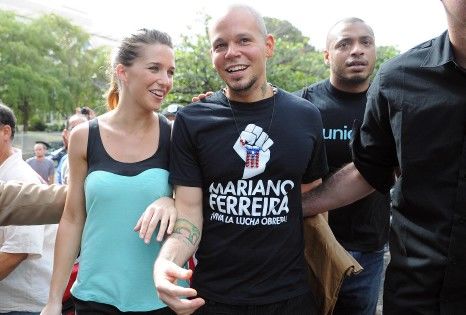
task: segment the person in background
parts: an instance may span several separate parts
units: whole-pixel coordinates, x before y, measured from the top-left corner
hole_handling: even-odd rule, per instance
[[[53,252],[57,225],[36,225],[34,226],[8,226],[0,227],[0,314],[39,314],[46,303],[52,271]],[[28,183],[41,184],[39,176],[28,164],[23,161],[21,151],[12,146],[16,125],[16,119],[12,110],[0,103],[0,180],[5,181],[18,180]]]
[[[50,153],[50,159],[54,161],[57,165],[56,169],[56,173],[57,183],[61,184],[61,161],[63,157],[67,152],[68,146],[68,139],[70,130],[69,129],[69,119],[67,119],[66,126],[62,132],[63,146],[55,150]],[[94,110],[86,106],[80,107],[75,108],[75,114],[73,115],[79,116],[84,115],[88,121],[89,120],[95,118],[96,115]]]
[[[96,114],[94,110],[87,106],[82,106],[84,107],[77,107],[75,110],[75,114],[79,115],[83,115],[87,117],[85,118],[88,120],[90,120],[96,117]]]
[[[67,125],[62,134],[64,145],[65,143],[66,149],[68,146],[69,136],[72,129],[82,122],[88,121],[88,116],[81,114],[74,114],[67,119]],[[68,155],[69,154],[65,153],[60,160],[57,166],[57,184],[67,184],[69,172]]]
[[[303,221],[301,202],[301,189],[308,189],[320,182],[321,177],[328,172],[322,134],[322,123],[318,109],[307,101],[268,84],[266,74],[266,60],[273,56],[275,40],[267,31],[262,17],[252,7],[237,5],[229,8],[224,15],[214,20],[209,29],[213,65],[228,87],[206,98],[203,103],[194,103],[178,111],[173,133],[170,178],[176,189],[175,204],[179,215],[173,232],[165,241],[154,267],[154,277],[159,297],[178,314],[287,314],[302,315],[316,314],[315,301],[308,283],[308,271],[304,256]],[[198,262],[194,272],[181,267],[197,249],[196,256]],[[192,288],[182,288],[175,282],[180,279],[188,279],[192,276]]]
[[[331,27],[327,35],[326,47],[324,51],[324,61],[330,68],[330,77],[295,93],[315,104],[321,113],[324,127],[323,132],[330,172],[333,173],[352,160],[349,145],[351,134],[351,127],[355,119],[362,120],[367,99],[366,94],[370,84],[370,77],[374,69],[376,58],[376,50],[374,34],[372,28],[359,18],[347,18],[339,21]],[[328,222],[337,240],[361,265],[364,269],[361,273],[345,279],[340,290],[333,314],[338,315],[374,315],[376,311],[383,269],[384,247],[388,240],[390,210],[389,209],[390,199],[388,194],[373,192],[365,198],[329,213]]]
[[[42,310],[43,315],[60,315],[62,297],[75,259],[80,248],[80,270],[71,291],[74,297],[76,314],[122,314],[128,312],[157,315],[174,314],[156,295],[155,285],[150,276],[156,256],[160,248],[159,242],[152,241],[143,234],[146,228],[140,224],[146,208],[150,207],[153,217],[150,226],[161,224],[157,232],[157,240],[161,241],[166,231],[171,234],[177,213],[173,206],[172,189],[168,182],[168,171],[171,128],[167,120],[161,115],[155,113],[173,86],[173,77],[175,69],[174,53],[170,37],[165,32],[144,29],[124,39],[116,52],[112,67],[112,82],[106,98],[110,111],[89,121],[76,126],[71,133],[68,152],[70,173],[65,209],[60,221],[50,293],[47,306]],[[142,231],[135,234],[134,229]]]
[[[442,0],[446,14],[448,29],[438,37],[421,44],[381,66],[368,91],[365,116],[360,128],[354,128],[352,145],[353,161],[324,182],[321,186],[306,194],[304,201],[305,216],[343,206],[367,195],[375,189],[386,194],[392,189],[390,245],[391,260],[387,268],[384,287],[383,314],[433,314],[464,314],[466,307],[466,145],[465,139],[466,91],[466,0]]]
[[[34,146],[34,152],[35,156],[28,159],[26,161],[42,178],[46,183],[51,184],[54,182],[54,165],[53,161],[47,158],[46,157],[47,150],[49,145],[45,142],[41,141],[37,141]]]

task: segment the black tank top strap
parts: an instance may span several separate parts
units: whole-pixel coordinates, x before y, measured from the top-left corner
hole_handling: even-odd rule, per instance
[[[96,152],[99,142],[101,145],[100,133],[99,131],[98,120],[99,119],[95,118],[89,121],[89,132],[88,136],[87,153],[87,158],[88,166],[91,165],[95,158],[95,155],[100,153],[101,152]]]

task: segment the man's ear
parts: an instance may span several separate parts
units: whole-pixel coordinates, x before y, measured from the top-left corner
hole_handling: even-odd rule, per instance
[[[215,66],[213,58],[213,48],[210,48],[209,51],[210,54],[212,67],[215,69]]]
[[[323,52],[324,63],[328,66],[330,63],[330,59],[329,61],[330,55],[328,51],[328,50],[325,49]]]
[[[7,125],[3,125],[3,127],[0,132],[1,138],[5,141],[11,139],[12,131],[11,126]]]
[[[271,58],[272,57],[274,53],[275,43],[275,39],[272,34],[268,34],[266,37],[266,56],[267,58]]]

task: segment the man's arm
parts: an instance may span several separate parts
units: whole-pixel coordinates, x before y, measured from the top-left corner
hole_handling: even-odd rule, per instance
[[[194,253],[197,248],[201,237],[203,220],[202,207],[202,192],[201,188],[195,187],[177,186],[175,190],[175,205],[178,215],[173,232],[166,240],[162,247],[154,266],[154,279],[159,297],[163,301],[178,314],[190,314],[205,303],[203,299],[197,298],[187,300],[180,297],[195,297],[197,294],[196,290],[190,288],[186,288],[176,285],[176,279],[184,279],[188,280],[192,275],[192,271],[181,268]]]
[[[54,174],[53,174],[49,176],[48,179],[48,184],[53,184],[54,182]]]
[[[58,185],[48,185],[29,183],[23,183],[16,181],[10,181],[8,182],[0,182],[0,226],[11,225],[32,225],[55,224],[59,222],[64,206],[66,195],[67,187]]]
[[[321,183],[322,185],[322,179],[320,178],[310,183],[302,184],[301,183],[301,187],[302,201],[307,195],[305,194],[312,190],[319,186]],[[324,218],[328,223],[328,212],[326,211],[322,213]],[[303,207],[303,211],[304,213],[304,209]]]
[[[307,192],[303,193],[302,197],[303,213],[305,217],[310,216],[347,205],[356,201],[370,194],[374,189],[362,176],[356,168],[354,164],[350,163],[341,169],[329,178],[324,181],[321,185],[314,189]]]
[[[50,162],[53,162],[49,165],[51,166],[49,170],[48,179],[48,184],[52,184],[54,183],[55,175],[55,169],[53,161]]]
[[[14,253],[0,252],[0,281],[7,277],[20,263],[28,257],[28,253]]]

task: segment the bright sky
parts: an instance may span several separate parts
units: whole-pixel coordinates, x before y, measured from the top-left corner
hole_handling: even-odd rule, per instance
[[[374,28],[377,45],[392,45],[404,51],[424,41],[437,36],[446,29],[446,19],[441,1],[437,0],[296,0],[249,0],[249,4],[255,7],[262,15],[287,20],[309,37],[312,45],[319,49],[324,47],[327,30],[338,20],[347,17],[353,16],[361,18]],[[119,39],[140,28],[155,28],[168,32],[176,40],[180,34],[187,34],[189,26],[198,34],[202,29],[202,13],[213,15],[222,7],[239,2],[232,0],[139,0],[124,1],[116,0],[110,1],[88,0],[31,0],[43,3],[51,3],[55,6],[67,7],[82,11],[90,22],[88,29],[113,38]]]

